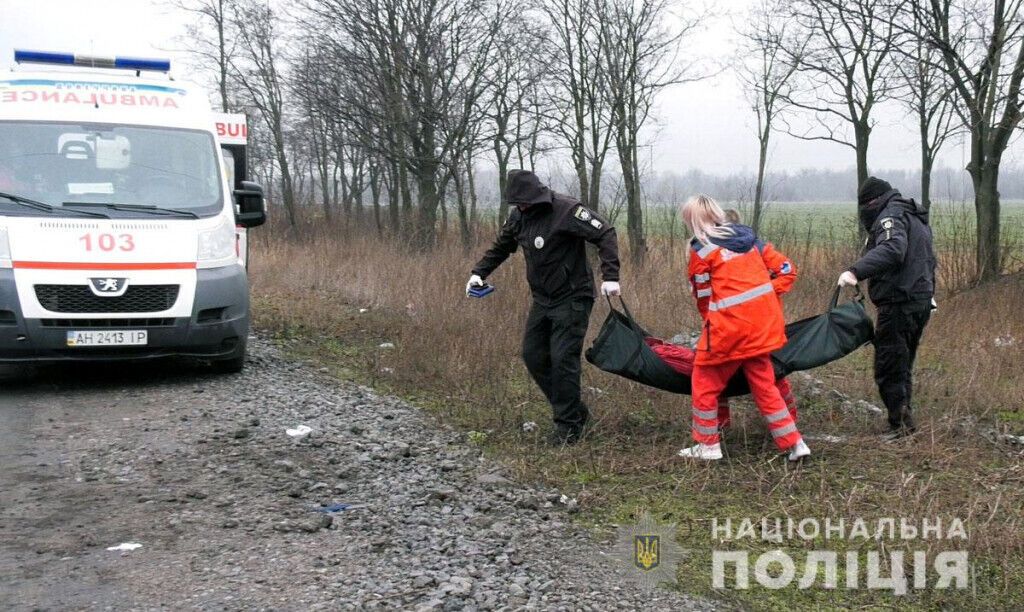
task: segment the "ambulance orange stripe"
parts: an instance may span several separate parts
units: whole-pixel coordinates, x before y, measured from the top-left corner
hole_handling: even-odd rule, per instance
[[[182,269],[195,269],[197,266],[196,262],[171,262],[149,263],[117,263],[83,262],[53,262],[31,261],[13,261],[13,267],[19,269],[64,270],[159,270]]]

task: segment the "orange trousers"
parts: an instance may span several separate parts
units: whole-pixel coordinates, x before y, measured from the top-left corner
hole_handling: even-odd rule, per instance
[[[783,398],[795,423],[798,418],[798,408],[792,388],[788,380],[784,378],[782,379],[777,379],[775,384]],[[729,398],[723,395],[718,398],[718,416],[719,426],[722,430],[731,425],[731,411]]]
[[[729,380],[739,369],[743,370],[756,405],[768,423],[768,428],[778,448],[786,451],[802,439],[796,424],[776,383],[774,372],[769,355],[765,354],[756,357],[713,365],[695,364],[692,376],[692,421],[693,439],[702,444],[716,444],[720,442],[719,425],[719,399]]]

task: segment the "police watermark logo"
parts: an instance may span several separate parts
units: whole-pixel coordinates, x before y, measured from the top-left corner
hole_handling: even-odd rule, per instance
[[[534,241],[534,245],[536,249],[541,249],[544,247],[545,243],[544,238],[540,236],[537,236]]]
[[[634,542],[635,547],[634,554],[634,565],[642,571],[650,571],[656,568],[660,565],[659,551],[660,535],[634,535]]]
[[[684,550],[676,543],[676,526],[659,524],[645,511],[636,524],[620,528],[614,558],[622,573],[627,577],[633,579],[648,588],[654,588],[663,583],[675,583],[677,566],[684,556]]]
[[[899,597],[915,590],[971,589],[972,569],[966,547],[968,536],[966,524],[960,519],[889,517],[874,519],[834,517],[780,518],[761,517],[756,519],[745,518],[734,523],[731,518],[711,520],[711,537],[715,544],[712,554],[712,586],[716,589],[749,589],[755,584],[772,590],[793,587],[797,589],[865,589],[888,590]],[[745,539],[777,544],[778,548],[760,554],[750,551],[752,547],[738,542]]]

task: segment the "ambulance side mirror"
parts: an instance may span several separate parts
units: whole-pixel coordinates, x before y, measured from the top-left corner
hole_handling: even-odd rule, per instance
[[[247,228],[256,227],[266,223],[266,207],[263,189],[256,183],[242,180],[240,189],[236,189],[233,193],[238,209],[236,216],[237,224]]]

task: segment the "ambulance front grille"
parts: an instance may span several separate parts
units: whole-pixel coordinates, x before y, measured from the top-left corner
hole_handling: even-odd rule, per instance
[[[177,299],[179,289],[179,285],[130,285],[123,295],[116,297],[98,296],[94,294],[88,285],[35,285],[36,296],[41,306],[48,311],[60,313],[122,313],[161,312],[172,308]]]
[[[87,329],[98,328],[104,329],[111,328],[161,327],[172,326],[175,322],[175,318],[128,318],[106,319],[80,319],[60,318],[58,319],[41,319],[40,323],[44,327]]]

